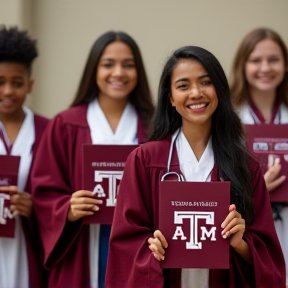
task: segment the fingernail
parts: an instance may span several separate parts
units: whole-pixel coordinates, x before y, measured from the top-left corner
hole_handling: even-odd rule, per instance
[[[221,228],[224,228],[224,221],[221,225]]]
[[[221,233],[222,236],[224,233],[224,229]]]
[[[275,160],[275,164],[279,164],[280,162],[280,158],[276,158]]]
[[[96,211],[100,210],[99,209],[99,207],[98,206],[94,206],[93,210]]]
[[[12,213],[13,217],[14,218],[20,213],[16,210]]]

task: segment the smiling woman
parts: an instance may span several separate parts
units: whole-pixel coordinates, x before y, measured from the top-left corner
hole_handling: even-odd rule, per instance
[[[253,30],[247,34],[241,42],[235,57],[232,70],[231,81],[231,96],[242,122],[247,125],[270,124],[288,124],[288,52],[283,40],[275,31],[265,28],[260,28]],[[272,203],[275,220],[275,226],[283,251],[286,262],[288,261],[288,243],[287,239],[288,231],[288,210],[287,203]],[[271,193],[287,179],[287,175],[281,175],[281,165],[278,157],[272,160],[264,176],[265,181],[268,191]],[[286,285],[288,285],[288,265],[286,265]],[[287,136],[283,135],[284,139]]]
[[[46,267],[51,269],[48,287],[76,287],[103,288],[104,284],[110,232],[110,225],[100,225],[96,224],[84,225],[82,221],[84,216],[96,214],[101,207],[102,201],[94,198],[91,191],[82,190],[82,153],[84,144],[132,144],[143,143],[146,139],[146,134],[149,123],[154,110],[140,51],[134,40],[124,32],[107,32],[98,38],[92,46],[76,96],[71,108],[57,115],[48,128],[43,138],[39,156],[35,163],[36,167],[33,171],[35,210],[38,217],[45,254],[44,262]]]
[[[171,80],[171,95],[170,100],[172,105],[181,116],[182,118],[182,131],[185,133],[205,133],[207,142],[209,140],[212,122],[212,115],[216,110],[218,103],[218,99],[215,88],[206,69],[202,66],[200,62],[194,59],[183,59],[176,64],[174,68]],[[204,150],[201,152],[196,154],[197,159],[199,160]],[[199,150],[194,147],[194,153]]]
[[[244,287],[279,288],[284,287],[285,277],[285,265],[280,245],[275,232],[269,199],[259,164],[249,156],[245,148],[241,123],[232,106],[228,84],[223,70],[216,57],[202,47],[188,46],[176,50],[171,56],[164,67],[159,84],[158,101],[150,142],[142,145],[133,151],[127,159],[121,184],[119,189],[109,245],[109,255],[106,282],[106,288],[153,288],[174,287],[205,288],[210,287],[221,288]],[[232,203],[227,209],[225,218],[219,228],[224,241],[229,241],[230,249],[230,269],[161,269],[160,261],[164,258],[165,249],[169,250],[169,244],[159,230],[159,190],[161,178],[167,173],[167,161],[176,174],[181,174],[185,180],[194,182],[227,181],[231,182],[230,198]],[[170,151],[176,150],[172,158]]]

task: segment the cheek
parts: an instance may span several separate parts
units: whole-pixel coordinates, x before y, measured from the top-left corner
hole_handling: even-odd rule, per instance
[[[136,85],[138,81],[138,75],[136,69],[135,71],[131,71],[129,74],[130,81],[136,86]]]
[[[275,68],[276,72],[277,70],[278,72],[281,77],[282,80],[285,76],[285,73],[287,73],[286,69],[284,65],[279,65]]]
[[[245,76],[245,77],[247,80],[251,78],[256,71],[255,67],[251,65],[246,65],[244,70]]]

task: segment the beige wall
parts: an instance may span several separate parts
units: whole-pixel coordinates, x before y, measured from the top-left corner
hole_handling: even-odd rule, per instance
[[[208,49],[218,57],[228,76],[232,59],[240,40],[249,30],[261,26],[265,26],[277,30],[287,43],[288,41],[288,0],[282,0],[141,0],[7,0],[0,0],[0,20],[5,24],[19,24],[23,27],[30,27],[32,35],[37,38],[40,55],[34,66],[35,85],[33,94],[27,104],[41,114],[51,117],[61,110],[67,108],[74,96],[88,52],[95,39],[101,34],[111,29],[126,31],[135,39],[141,48],[153,94],[156,98],[158,81],[162,66],[167,56],[175,49],[184,45],[198,45]]]

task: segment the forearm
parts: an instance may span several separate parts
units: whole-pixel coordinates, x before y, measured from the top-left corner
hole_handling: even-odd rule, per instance
[[[245,242],[242,238],[242,240],[238,246],[237,247],[233,247],[236,252],[247,262],[250,264],[252,264],[252,262],[249,249],[247,242]]]

